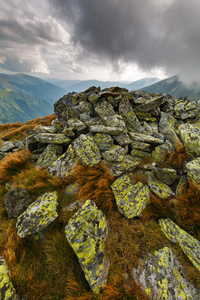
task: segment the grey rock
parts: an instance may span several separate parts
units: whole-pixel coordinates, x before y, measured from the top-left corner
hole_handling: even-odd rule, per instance
[[[5,209],[7,213],[9,218],[17,218],[20,214],[24,212],[28,206],[30,204],[31,200],[29,193],[23,188],[19,187],[17,187],[10,190],[10,191],[5,194],[3,204]]]

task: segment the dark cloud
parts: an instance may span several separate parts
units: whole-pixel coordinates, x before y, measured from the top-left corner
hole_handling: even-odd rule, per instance
[[[120,64],[120,61],[135,63],[145,70],[149,70],[156,67],[164,67],[168,72],[175,73],[179,73],[186,78],[193,79],[200,74],[200,62],[199,58],[200,40],[200,21],[199,14],[200,4],[199,0],[171,0],[167,1],[161,0],[103,0],[99,1],[89,0],[48,0],[53,5],[55,15],[65,23],[71,34],[71,39],[74,45],[81,45],[84,50],[86,56],[89,53],[100,60],[104,58],[116,65]]]

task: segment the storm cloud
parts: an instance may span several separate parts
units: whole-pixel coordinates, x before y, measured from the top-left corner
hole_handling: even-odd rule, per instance
[[[158,67],[164,68],[168,73],[178,73],[183,77],[189,79],[196,79],[200,74],[200,61],[199,57],[200,41],[200,21],[199,14],[200,4],[199,0],[170,0],[172,1],[154,0],[103,0],[99,1],[89,0],[49,0],[54,9],[54,14],[64,22],[71,35],[71,41],[76,45],[81,46],[86,55],[90,54],[96,59],[100,60],[105,59],[120,67],[120,62],[135,63],[142,69],[147,70]]]

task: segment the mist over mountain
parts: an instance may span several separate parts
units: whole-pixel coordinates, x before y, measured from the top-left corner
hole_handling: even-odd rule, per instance
[[[190,99],[195,99],[200,100],[200,83],[198,82],[194,82],[190,84],[187,84],[181,81],[179,77],[176,75],[160,81],[154,84],[141,88],[145,91],[149,93],[153,92],[160,93],[165,93],[169,94],[174,97],[178,97],[177,98],[186,96]]]

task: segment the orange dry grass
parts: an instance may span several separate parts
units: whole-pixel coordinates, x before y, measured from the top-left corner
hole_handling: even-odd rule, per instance
[[[187,153],[186,152],[185,147],[180,143],[176,149],[173,153],[169,153],[165,156],[165,160],[164,165],[169,166],[178,170],[180,170],[182,167],[184,162],[187,161],[188,157]]]
[[[33,120],[29,121],[28,121],[24,124],[19,122],[15,123],[8,124],[2,125],[0,127],[0,137],[5,141],[16,139],[22,139],[26,137],[26,131],[30,129],[34,129],[36,126],[40,125],[44,125],[48,126],[51,125],[52,120],[56,118],[56,115],[54,114],[41,118],[37,118]]]
[[[74,182],[76,182],[80,185],[80,189],[76,199],[83,201],[90,199],[96,203],[99,209],[101,209],[105,212],[111,212],[115,208],[115,204],[114,195],[111,189],[111,185],[115,179],[111,173],[108,167],[102,163],[101,163],[96,166],[92,167],[87,166],[83,166],[79,164],[76,165],[71,175]]]
[[[190,182],[189,181],[189,186],[184,192],[181,196],[177,197],[176,198],[177,203],[175,212],[174,212],[177,218],[177,225],[178,225],[187,232],[195,237],[199,240],[200,240],[200,193],[198,189]]]
[[[24,150],[24,149],[17,152],[12,153],[5,157],[0,163],[0,181],[1,181],[5,182],[10,180],[14,175],[22,170],[27,167],[30,163],[31,159],[31,155],[30,151]]]
[[[125,274],[129,277],[125,280],[124,275],[122,272],[112,276],[109,281],[112,282],[107,284],[101,293],[97,294],[95,294],[90,291],[88,292],[81,288],[79,284],[74,280],[73,279],[69,279],[66,287],[66,296],[65,300],[114,300],[112,299],[118,300],[125,299],[123,300],[130,299],[145,300],[149,299],[145,293],[141,289],[140,285],[139,285],[134,281],[132,277],[127,274]]]

